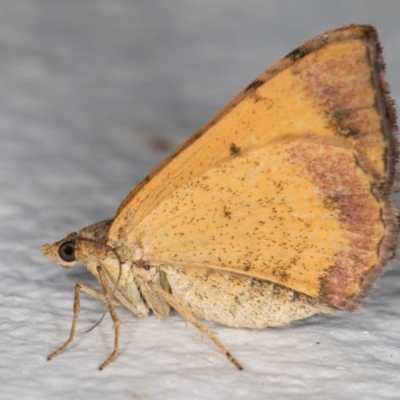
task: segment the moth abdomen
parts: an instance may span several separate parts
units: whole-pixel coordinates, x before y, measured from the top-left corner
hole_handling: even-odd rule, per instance
[[[182,270],[171,266],[165,266],[161,268],[166,275],[173,296],[178,301],[194,315],[200,318],[233,327],[260,328],[285,325],[294,320],[301,319],[315,314],[332,312],[332,307],[316,299],[270,281],[250,277],[243,275],[197,267],[186,267]]]

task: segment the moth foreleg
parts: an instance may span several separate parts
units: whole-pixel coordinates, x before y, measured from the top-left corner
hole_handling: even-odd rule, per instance
[[[202,324],[190,313],[176,301],[172,295],[164,291],[161,287],[151,283],[148,285],[163,298],[165,302],[166,302],[177,311],[180,313],[185,320],[191,323],[199,329],[203,333],[207,335],[226,356],[230,362],[236,366],[239,370],[243,369],[242,365],[235,359],[225,347],[216,337],[211,330]]]
[[[97,290],[89,286],[82,284],[80,284],[81,288],[81,291],[108,305],[105,295],[104,294],[104,293]],[[117,299],[113,298],[112,301],[113,306],[120,306],[122,305]]]
[[[101,301],[107,303],[106,299],[102,293],[88,286],[81,283],[77,283],[75,287],[74,299],[73,308],[73,319],[70,334],[67,340],[59,349],[52,353],[47,357],[48,361],[52,359],[64,351],[74,339],[75,332],[79,313],[80,313],[80,291],[82,291]]]
[[[105,298],[113,323],[115,332],[115,336],[114,349],[113,351],[106,361],[102,363],[99,367],[100,370],[102,370],[115,360],[119,350],[120,322],[117,314],[114,308],[114,302],[112,296],[112,292],[113,288],[110,288],[107,281],[107,277],[105,272],[101,266],[98,266],[97,269],[99,280],[102,286],[104,293]]]

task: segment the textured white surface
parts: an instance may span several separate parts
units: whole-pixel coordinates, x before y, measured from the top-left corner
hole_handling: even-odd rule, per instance
[[[400,103],[400,5],[398,1],[285,1],[239,0],[226,2],[174,0],[170,1],[92,0],[68,1],[46,0],[0,0],[0,219],[0,399],[266,399],[395,399],[400,397],[400,321],[398,261],[380,280],[380,289],[373,292],[359,313],[310,318],[285,328],[253,331],[208,324],[246,368],[241,372],[236,371],[208,340],[176,314],[162,321],[153,316],[141,321],[122,309],[118,313],[127,326],[122,330],[121,353],[115,363],[100,373],[96,368],[112,351],[113,331],[108,316],[92,333],[84,333],[101,315],[104,306],[82,294],[82,310],[76,340],[67,352],[48,363],[44,357],[65,341],[70,329],[74,284],[78,281],[95,283],[82,267],[67,272],[41,257],[39,247],[81,227],[113,216],[120,201],[145,175],[175,147],[210,118],[232,97],[274,62],[305,41],[327,30],[352,22],[373,24],[381,30],[393,97]],[[168,138],[168,150],[157,151],[149,144],[157,138]]]

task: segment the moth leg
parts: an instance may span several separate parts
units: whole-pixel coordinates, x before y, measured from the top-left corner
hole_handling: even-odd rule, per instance
[[[107,301],[105,295],[104,297],[104,293],[97,290],[89,286],[82,284],[80,284],[81,288],[81,291],[89,295],[102,302],[107,304]],[[111,303],[115,306],[120,306],[122,305],[118,300],[114,298]]]
[[[101,266],[97,266],[97,269],[99,280],[103,288],[104,292],[105,299],[113,322],[115,332],[115,336],[114,349],[113,351],[106,361],[102,363],[99,367],[100,371],[107,367],[110,363],[114,361],[117,355],[119,350],[119,346],[120,326],[121,323],[115,310],[112,298],[112,289],[108,285],[105,271],[103,270]]]
[[[235,359],[225,347],[216,337],[211,330],[202,324],[191,314],[176,301],[172,295],[166,292],[160,287],[156,285],[149,283],[152,289],[158,293],[168,304],[181,314],[183,318],[187,321],[191,323],[196,327],[203,333],[207,335],[226,356],[230,362],[236,366],[239,370],[243,369],[242,365]]]
[[[73,341],[75,333],[78,317],[80,310],[80,290],[99,300],[103,302],[107,303],[106,299],[104,294],[86,285],[81,283],[77,283],[75,287],[74,299],[73,308],[73,319],[70,334],[67,340],[59,349],[52,353],[47,357],[48,361],[52,359],[64,351],[70,344]],[[113,302],[117,305],[117,301]]]

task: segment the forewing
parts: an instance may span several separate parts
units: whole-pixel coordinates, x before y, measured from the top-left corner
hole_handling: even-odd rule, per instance
[[[144,259],[152,265],[167,264],[181,266],[189,265],[231,271],[269,280],[340,307],[346,307],[349,300],[358,295],[363,278],[379,263],[379,246],[385,235],[385,227],[381,217],[383,205],[371,191],[371,176],[362,167],[362,160],[354,149],[330,144],[321,144],[308,137],[301,140],[283,140],[252,150],[231,159],[181,187],[156,207],[135,229],[135,237],[139,240],[144,251]]]
[[[109,234],[110,243],[123,242],[128,248],[143,248],[145,259],[154,264],[196,265],[229,270],[274,281],[342,308],[353,309],[382,266],[392,255],[397,239],[395,215],[391,200],[396,152],[394,113],[385,95],[381,54],[375,29],[365,26],[349,26],[320,36],[300,47],[262,75],[240,94],[203,129],[196,134],[150,174],[122,203]]]

